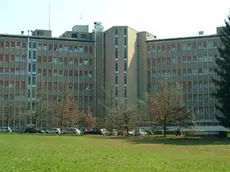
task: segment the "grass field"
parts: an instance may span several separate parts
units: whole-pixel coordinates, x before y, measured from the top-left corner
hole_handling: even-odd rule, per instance
[[[34,135],[4,134],[0,134],[0,172],[31,172],[35,171],[48,172],[50,171],[55,172],[125,172],[149,172],[211,172],[230,172],[230,140],[224,139],[225,140],[209,139],[204,140],[198,139],[194,140],[186,139],[167,139],[165,140],[153,138],[145,140],[115,139],[111,139],[100,136],[56,136]]]

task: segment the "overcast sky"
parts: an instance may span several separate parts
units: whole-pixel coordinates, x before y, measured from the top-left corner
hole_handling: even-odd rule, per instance
[[[127,25],[138,31],[147,31],[155,35],[159,38],[191,36],[197,35],[199,31],[204,31],[204,34],[215,34],[217,26],[222,26],[229,12],[230,6],[230,0],[50,0],[51,4],[51,20],[50,25],[53,32],[53,36],[59,36],[64,32],[72,29],[72,26],[79,24],[89,24],[91,32],[93,26],[93,22],[98,21],[102,22],[105,29],[107,29],[115,25]],[[49,27],[49,0],[0,0],[0,16],[1,18],[0,33],[20,34],[21,30],[48,29]],[[82,12],[82,20],[79,18]]]

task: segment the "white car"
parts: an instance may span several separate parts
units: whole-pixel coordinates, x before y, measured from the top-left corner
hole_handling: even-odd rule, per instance
[[[60,134],[61,133],[61,129],[59,128],[54,128],[46,130],[45,134],[46,133],[51,134]]]
[[[110,133],[107,129],[103,128],[102,130],[101,128],[101,134],[106,135],[110,135]]]
[[[12,129],[9,127],[0,127],[0,132],[12,132]]]
[[[130,131],[128,132],[129,134],[129,136],[135,136],[135,130]]]
[[[146,130],[141,129],[136,129],[135,131],[135,135],[138,136],[145,136],[149,134],[145,131]]]

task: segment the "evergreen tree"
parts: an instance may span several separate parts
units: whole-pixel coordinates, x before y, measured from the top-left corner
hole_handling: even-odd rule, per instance
[[[220,36],[220,44],[218,48],[219,54],[220,55],[216,56],[216,61],[217,67],[215,71],[218,77],[217,78],[213,78],[214,83],[216,87],[216,92],[215,90],[214,96],[217,100],[216,109],[220,111],[222,114],[216,117],[222,124],[223,125],[230,128],[230,14],[227,21],[226,19],[225,21],[225,25],[220,33],[219,38]]]

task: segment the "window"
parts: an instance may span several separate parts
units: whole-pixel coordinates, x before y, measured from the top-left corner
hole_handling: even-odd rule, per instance
[[[115,87],[115,95],[117,98],[118,94],[118,87]]]
[[[118,82],[118,75],[115,75],[115,83],[117,86]]]
[[[176,69],[173,69],[172,72],[172,76],[176,76]]]
[[[31,83],[31,76],[28,76],[28,85],[32,84]]]
[[[118,71],[118,61],[116,61],[115,64],[115,71]]]
[[[33,43],[33,48],[36,49],[36,42]]]
[[[115,35],[118,35],[118,29],[116,27],[115,31]]]
[[[4,46],[4,41],[1,41],[0,43],[0,47],[3,48]]]
[[[118,46],[118,37],[115,37],[115,46]]]
[[[36,59],[36,51],[33,51],[33,59]]]
[[[127,28],[124,28],[124,35],[127,35]]]
[[[6,46],[4,47],[9,48],[9,41],[6,41]]]
[[[124,37],[124,45],[127,46],[127,37]]]
[[[22,48],[25,49],[26,47],[26,43],[24,41],[22,44]]]
[[[127,49],[125,47],[124,52],[124,59],[127,59]]]
[[[171,62],[171,58],[167,58],[167,64],[170,64]]]
[[[29,88],[28,90],[28,95],[29,99],[31,97],[31,93]]]
[[[31,50],[32,45],[31,41],[30,43],[29,41],[29,47]]]
[[[124,75],[124,84],[127,85],[127,75]]]
[[[32,72],[36,72],[36,64],[34,62],[32,65]]]
[[[125,60],[124,65],[124,71],[127,71],[127,62]]]
[[[29,63],[28,67],[28,71],[31,72],[31,63]]]
[[[32,57],[31,52],[31,51],[29,51],[29,59],[31,59],[31,55]]]
[[[32,98],[35,98],[36,92],[36,91],[33,87],[32,92]]]
[[[182,62],[185,63],[186,61],[186,56],[183,56],[182,58]]]
[[[115,49],[115,58],[118,59],[118,49]]]
[[[11,61],[15,61],[15,56],[13,55],[11,55]]]
[[[172,63],[175,64],[176,64],[176,57],[172,57]]]
[[[32,85],[36,85],[36,76],[32,76]]]
[[[162,64],[166,64],[166,58],[162,58]]]
[[[92,53],[92,46],[90,46],[89,49],[89,53]]]
[[[15,46],[15,42],[13,40],[11,43],[11,47],[14,48]]]
[[[84,48],[84,52],[87,53],[88,51],[88,47],[86,45]]]
[[[127,98],[127,87],[124,87],[124,97]]]

